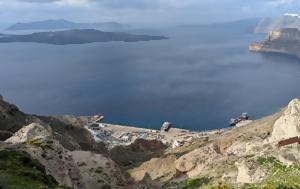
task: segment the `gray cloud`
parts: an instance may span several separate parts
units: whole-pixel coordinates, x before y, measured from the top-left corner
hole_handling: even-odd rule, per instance
[[[252,0],[250,1],[240,0],[155,0],[0,0],[0,16],[4,21],[9,22],[36,20],[47,19],[64,18],[72,20],[85,21],[108,21],[112,20],[142,25],[150,25],[148,26],[158,25],[190,23],[196,23],[219,22],[230,20],[234,20],[251,17],[274,16],[288,12],[297,12],[300,7],[300,2],[295,0]]]

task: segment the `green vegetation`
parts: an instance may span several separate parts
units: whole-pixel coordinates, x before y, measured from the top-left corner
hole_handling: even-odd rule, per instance
[[[278,170],[286,169],[287,167],[284,165],[274,157],[269,157],[265,158],[263,157],[259,157],[257,160],[258,163],[263,166],[269,169]]]
[[[191,179],[187,180],[184,187],[181,189],[195,189],[203,186],[208,184],[211,180],[210,178],[206,177],[200,177],[202,178]]]
[[[214,178],[204,177],[193,179],[189,179],[186,181],[176,184],[178,188],[185,189],[233,189],[237,188],[248,189],[300,189],[300,165],[296,163],[290,166],[286,166],[274,157],[270,156],[271,157],[260,157],[255,160],[254,159],[254,163],[262,168],[266,171],[267,175],[265,179],[261,183],[251,184],[247,184],[243,186],[237,185],[233,186],[225,183],[217,183],[221,180],[218,178]],[[174,184],[164,188],[174,188]]]
[[[233,187],[228,185],[228,184],[220,182],[221,183],[218,183],[214,182],[212,178],[204,177],[200,177],[202,178],[190,179],[186,181],[185,182],[183,187],[179,187],[182,189],[233,189]]]
[[[212,178],[206,177],[200,177],[202,178],[189,179],[186,181],[180,184],[179,184],[178,188],[185,189],[231,189],[234,188],[225,183],[220,183],[214,182]]]
[[[49,189],[63,189],[60,187],[58,185],[54,178],[46,174],[44,167],[36,160],[32,159],[26,152],[10,150],[4,150],[0,152],[0,188],[7,189]]]
[[[285,166],[274,157],[270,157],[264,158],[265,157],[260,157],[257,159],[257,163],[267,169],[268,173],[269,173],[266,179],[262,182],[258,184],[249,185],[245,185],[243,189],[262,189],[260,188],[267,189],[299,189],[300,187],[300,167],[297,163],[291,166]]]

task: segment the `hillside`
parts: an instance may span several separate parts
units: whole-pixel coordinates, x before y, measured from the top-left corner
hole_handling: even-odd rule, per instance
[[[233,33],[253,33],[254,28],[255,28],[260,20],[260,18],[251,18],[249,19],[245,19],[228,22],[219,23],[207,24],[191,24],[181,25],[177,27],[180,29],[188,29],[193,30],[202,29],[200,30],[207,29],[220,30],[225,31],[229,31]]]
[[[47,30],[68,29],[109,29],[107,30],[125,29],[130,27],[130,25],[118,23],[119,22],[110,22],[90,23],[81,23],[73,22],[62,19],[58,19],[56,20],[49,20],[39,21],[24,23],[17,23],[7,28],[7,30]]]
[[[276,113],[267,117],[235,127],[216,131],[194,132],[172,128],[169,132],[113,125],[101,123],[96,130],[105,132],[106,138],[101,137],[96,141],[90,129],[85,126],[88,121],[93,121],[95,117],[81,117],[69,116],[49,117],[24,114],[15,106],[0,99],[1,127],[1,132],[7,132],[0,143],[0,165],[5,165],[0,167],[0,187],[5,188],[21,188],[33,186],[42,187],[52,187],[90,189],[108,188],[133,189],[147,188],[152,189],[159,188],[172,189],[219,188],[264,188],[268,189],[287,188],[300,188],[299,178],[300,174],[298,144],[287,145],[279,148],[277,143],[283,140],[300,136],[300,99],[295,99],[290,102],[287,107]],[[119,137],[122,132],[144,137],[135,138],[131,140],[126,137]],[[110,145],[112,141],[118,140],[129,141],[125,144]],[[182,145],[172,145],[181,136]]]
[[[265,40],[261,42],[251,44],[249,48],[250,51],[257,52],[267,52],[285,54],[300,57],[300,50],[299,46],[300,42],[300,32],[298,29],[294,28],[284,28],[286,29],[281,29],[277,31],[275,31],[269,32]]]
[[[51,32],[43,32],[35,33],[24,35],[5,35],[0,38],[0,43],[19,42],[30,42],[43,43],[59,45],[77,44],[81,44],[97,42],[123,41],[124,42],[137,42],[142,41],[161,40],[168,38],[161,36],[137,35],[125,33],[113,32],[104,32],[99,30],[91,29],[81,29],[79,30],[71,30]]]
[[[300,16],[297,14],[289,14],[288,13],[276,18],[264,18],[259,21],[254,30],[255,33],[267,33],[271,31],[275,31],[284,28],[300,28]]]

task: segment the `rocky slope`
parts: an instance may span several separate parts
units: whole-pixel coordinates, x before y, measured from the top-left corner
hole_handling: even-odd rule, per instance
[[[3,134],[0,143],[0,165],[7,163],[12,166],[0,167],[0,188],[12,188],[16,189],[33,188],[75,188],[85,189],[134,188],[151,187],[153,183],[145,181],[134,182],[124,170],[126,167],[146,161],[154,157],[159,156],[166,147],[161,141],[156,141],[136,140],[131,145],[115,147],[109,150],[106,144],[100,141],[96,142],[90,132],[84,127],[86,123],[92,117],[79,117],[69,116],[49,117],[25,114],[19,110],[16,106],[4,101],[1,96],[0,103],[1,107],[0,112],[0,129]],[[38,170],[30,170],[32,165],[38,167]]]
[[[300,32],[298,29],[294,28],[284,28],[286,29],[281,29],[277,31],[273,31],[268,34],[266,38],[263,42],[254,43],[249,46],[249,50],[255,52],[263,52],[278,53],[290,55],[298,57],[300,57],[300,45],[299,47],[300,41]]]
[[[287,108],[275,114],[249,124],[245,126],[231,129],[219,135],[212,135],[205,139],[199,139],[176,149],[167,150],[163,156],[159,158],[152,159],[134,168],[129,171],[132,177],[137,181],[144,177],[141,175],[148,175],[163,188],[201,188],[216,188],[220,187],[237,188],[279,188],[280,186],[290,188],[296,188],[300,187],[300,182],[296,179],[300,176],[299,173],[298,162],[300,154],[297,147],[292,145],[278,149],[277,144],[280,140],[298,136],[299,132],[296,128],[298,128],[300,123],[299,118],[300,114],[299,110],[300,106],[300,100],[296,99],[291,102]]]
[[[259,21],[254,30],[255,33],[267,33],[271,31],[275,31],[280,29],[283,28],[300,28],[300,16],[297,14],[289,14],[288,13],[276,18],[263,18]]]
[[[14,106],[1,100],[1,114],[6,114],[10,106],[14,107],[15,113],[6,117],[0,117],[2,132],[10,133],[0,143],[0,188],[59,188],[102,189],[110,188],[138,189],[142,188],[159,189],[232,188],[264,188],[268,189],[287,188],[300,188],[300,173],[298,144],[292,144],[278,148],[278,141],[298,136],[300,132],[300,99],[293,99],[287,107],[272,115],[239,127],[232,128],[216,132],[210,132],[202,133],[192,132],[191,137],[181,146],[173,146],[164,140],[137,139],[130,143],[107,148],[107,142],[95,141],[93,136],[85,127],[86,121],[90,118],[69,116],[53,117],[33,116],[22,113]],[[137,132],[133,127],[127,130]],[[10,126],[15,124],[18,129]],[[164,132],[159,132],[162,137]],[[114,128],[113,124],[108,126]]]

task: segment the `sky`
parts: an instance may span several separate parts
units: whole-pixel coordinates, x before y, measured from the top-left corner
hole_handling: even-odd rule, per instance
[[[91,22],[114,21],[140,26],[146,26],[148,27],[184,24],[196,24],[221,22],[256,17],[262,17],[269,16],[273,17],[287,12],[292,13],[300,13],[300,0],[0,0],[0,24],[11,24],[17,22],[25,22],[48,19],[66,19],[74,21]]]

